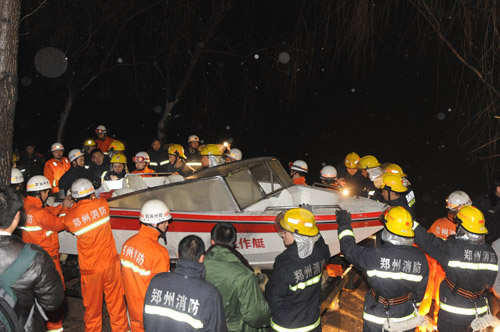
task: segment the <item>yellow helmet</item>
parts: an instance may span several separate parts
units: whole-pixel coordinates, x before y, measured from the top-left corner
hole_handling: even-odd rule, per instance
[[[400,206],[396,206],[386,210],[383,214],[384,224],[386,229],[390,232],[396,235],[406,237],[414,237],[413,224],[413,220],[411,214],[404,208]]]
[[[385,169],[386,174],[387,173],[396,174],[400,176],[401,177],[406,177],[407,175],[403,172],[402,168],[398,165],[393,163],[389,163]]]
[[[358,168],[360,169],[364,169],[377,167],[381,165],[378,161],[377,158],[371,155],[367,155],[367,156],[362,157],[359,162]]]
[[[357,153],[353,152],[352,152],[348,154],[347,154],[345,158],[344,165],[348,168],[358,168],[359,160],[360,162],[360,157]]]
[[[125,151],[125,146],[122,142],[118,140],[114,140],[110,145],[108,149],[108,151],[113,151],[118,152]]]
[[[275,222],[275,227],[278,232],[285,230],[289,232],[312,237],[318,235],[319,230],[315,222],[314,216],[309,210],[302,208],[294,208],[282,212],[276,217]]]
[[[125,155],[122,153],[117,153],[113,155],[110,160],[110,163],[120,163],[125,164],[127,163],[127,159]]]
[[[483,213],[475,207],[471,206],[464,206],[457,212],[457,217],[460,221],[460,225],[469,232],[480,235],[488,234],[487,228],[485,226],[485,221]]]
[[[186,159],[187,159],[184,153],[184,149],[181,145],[177,144],[171,144],[168,149],[168,154],[171,155],[175,155],[181,158]]]
[[[217,156],[221,156],[222,154],[216,144],[208,144],[204,146],[203,146],[200,153],[203,156],[213,155]]]
[[[386,189],[401,193],[406,191],[408,190],[406,186],[404,185],[402,177],[396,174],[389,173],[385,173],[382,177],[382,182],[381,189]]]
[[[15,163],[20,159],[18,154],[16,152],[12,152],[12,161],[10,162]]]

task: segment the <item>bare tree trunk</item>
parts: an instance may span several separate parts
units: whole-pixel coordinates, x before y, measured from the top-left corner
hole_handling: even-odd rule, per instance
[[[21,4],[21,0],[2,0],[0,3],[0,184],[5,185],[10,184],[10,176],[13,134],[14,128],[15,107],[17,102],[17,83],[18,79],[17,74],[18,36]]]
[[[70,87],[68,87],[68,97],[65,106],[63,110],[60,114],[60,119],[59,124],[56,141],[61,143],[63,139],[66,126],[67,119],[72,108],[73,104],[73,97],[72,92]]]

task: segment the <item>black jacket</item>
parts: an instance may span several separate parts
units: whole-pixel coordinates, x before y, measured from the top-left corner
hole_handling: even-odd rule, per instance
[[[69,191],[74,181],[80,178],[85,178],[91,181],[92,182],[93,180],[90,171],[84,167],[74,166],[72,165],[70,169],[65,173],[63,175],[60,179],[59,182],[59,189],[63,189],[65,194]]]
[[[428,254],[439,262],[445,271],[446,275],[454,285],[471,292],[479,292],[491,287],[494,284],[498,268],[498,259],[493,249],[487,244],[475,244],[465,240],[456,239],[454,235],[449,236],[447,240],[440,239],[433,234],[427,232],[426,229],[419,225],[415,230],[415,243],[420,247]],[[473,309],[476,301],[477,308],[486,307],[484,296],[479,297],[473,301],[468,298],[464,297],[453,291],[446,284],[446,282],[442,282],[440,288],[440,295],[441,307],[439,312],[440,318],[443,313],[452,314],[455,321],[472,321],[476,315],[467,315],[453,314],[456,310],[455,308]],[[453,310],[445,310],[447,305],[454,307]]]
[[[410,207],[408,200],[408,198],[412,196],[413,191],[409,192],[408,190],[407,192],[401,193],[399,198],[391,200],[386,203],[392,206],[400,206],[405,208],[412,216],[413,220],[416,220],[415,211],[415,206],[414,201],[413,199],[413,203]],[[407,195],[409,196],[407,199]]]
[[[489,233],[486,236],[486,242],[490,244],[500,237],[500,199],[494,197],[491,200],[490,195],[485,195],[475,200],[473,205],[482,211],[484,215],[485,219],[485,225]]]
[[[17,306],[16,310],[22,326],[24,326],[29,316],[31,309],[35,303],[35,299],[45,312],[53,311],[59,307],[62,302],[64,295],[63,285],[59,274],[56,270],[53,262],[49,255],[40,247],[36,245],[31,245],[32,249],[37,252],[34,259],[27,271],[11,286],[17,298]],[[25,244],[18,236],[12,236],[0,235],[0,273],[4,272],[17,257],[21,251]],[[30,322],[28,322],[26,331],[31,332],[45,331],[45,323],[39,311],[35,309],[35,313]]]
[[[269,281],[266,286],[265,297],[268,302],[272,314],[271,328],[275,324],[288,329],[299,328],[312,325],[316,323],[320,317],[319,307],[320,303],[321,274],[325,265],[328,261],[330,257],[329,249],[321,236],[315,244],[311,255],[303,259],[299,258],[297,244],[293,243],[284,252],[277,256],[273,266],[273,273]],[[316,328],[309,331],[321,331],[320,323]]]
[[[365,187],[370,180],[362,175],[359,169],[354,175],[350,175],[347,170],[347,169],[343,164],[339,164],[336,168],[338,172],[338,178],[343,178],[346,182],[346,187],[350,192],[354,196],[358,196],[362,195],[363,188]]]
[[[43,175],[43,170],[45,163],[45,158],[40,154],[36,152],[29,156],[24,150],[21,154],[20,159],[16,167],[22,172],[24,178],[25,184],[32,176],[39,175]]]
[[[374,247],[364,247],[356,244],[351,225],[341,225],[338,231],[341,250],[347,260],[361,271],[367,274],[368,281],[375,295],[373,296],[371,290],[366,293],[363,312],[365,330],[375,330],[380,331],[382,324],[387,317],[384,305],[376,300],[376,296],[382,297],[386,299],[392,299],[411,294],[411,299],[403,303],[389,307],[389,317],[394,318],[410,317],[414,311],[413,302],[418,303],[423,299],[427,285],[429,270],[427,260],[423,252],[416,247],[403,245],[395,245],[388,243]]]
[[[151,281],[146,292],[144,311],[144,327],[146,332],[181,332],[196,331],[227,332],[226,322],[221,294],[214,286],[205,280],[205,268],[203,264],[179,258],[175,271],[157,274]]]
[[[156,151],[152,149],[148,150],[147,152],[150,158],[150,163],[148,167],[158,173],[165,172],[167,172],[167,165],[169,164],[169,160],[168,153],[163,149],[161,148],[157,151]]]

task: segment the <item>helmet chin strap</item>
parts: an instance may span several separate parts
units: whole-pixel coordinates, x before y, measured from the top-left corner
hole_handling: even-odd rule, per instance
[[[167,241],[166,236],[167,231],[162,231],[159,227],[159,226],[161,223],[153,225],[148,224],[148,226],[149,226],[156,229],[159,233],[158,239],[163,239],[165,245],[167,245]]]
[[[42,203],[42,207],[45,207],[46,206],[46,202],[48,198],[48,195],[47,197],[44,201],[41,196],[41,191],[39,191],[37,195],[37,196],[40,200]]]

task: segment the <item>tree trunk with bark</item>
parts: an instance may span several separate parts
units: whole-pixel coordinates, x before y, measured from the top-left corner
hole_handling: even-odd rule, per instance
[[[15,110],[18,95],[17,86],[18,79],[17,74],[18,38],[21,4],[21,0],[2,0],[0,3],[0,98],[0,185],[10,185],[10,176]]]

